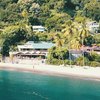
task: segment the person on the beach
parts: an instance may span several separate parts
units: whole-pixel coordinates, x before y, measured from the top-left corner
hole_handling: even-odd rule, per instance
[[[43,59],[42,62],[43,63],[44,63]]]
[[[34,70],[34,66],[33,64],[33,68]]]

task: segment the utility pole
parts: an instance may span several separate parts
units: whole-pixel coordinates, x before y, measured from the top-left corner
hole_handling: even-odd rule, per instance
[[[83,48],[84,42],[83,36],[82,38],[82,46],[83,58],[83,67],[85,65],[84,54],[84,48],[83,50],[84,46]]]
[[[71,62],[71,54],[70,49],[71,51],[71,44],[69,40],[69,55],[70,67],[72,67]]]

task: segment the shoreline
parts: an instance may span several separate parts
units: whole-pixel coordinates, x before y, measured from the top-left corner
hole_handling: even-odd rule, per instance
[[[0,70],[7,70],[14,71],[25,72],[29,72],[38,74],[47,75],[63,77],[79,78],[80,79],[91,80],[100,81],[100,67],[93,68],[91,67],[86,68],[86,69],[82,67],[77,66],[72,68],[70,67],[66,67],[51,65],[39,64],[41,65],[34,65],[34,68],[33,65],[29,64],[20,64],[4,63],[0,63]]]

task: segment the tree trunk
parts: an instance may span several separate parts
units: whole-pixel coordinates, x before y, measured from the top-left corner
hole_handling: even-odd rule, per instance
[[[83,44],[84,46],[84,39],[82,37],[82,50],[83,54],[82,52],[83,58],[83,66],[85,66],[84,55]]]

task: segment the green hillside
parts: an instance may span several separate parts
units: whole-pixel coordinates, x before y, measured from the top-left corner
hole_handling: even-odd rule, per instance
[[[86,21],[95,21],[99,23],[100,19],[100,0],[0,0],[0,46],[2,47],[1,54],[6,55],[8,55],[10,50],[11,51],[17,50],[16,46],[18,45],[16,44],[22,44],[26,42],[27,41],[37,41],[35,42],[42,41],[51,41],[55,43],[56,43],[56,49],[54,48],[49,52],[54,51],[54,54],[58,52],[58,54],[62,54],[63,53],[60,53],[68,50],[68,46],[70,43],[70,48],[74,49],[78,49],[83,45],[87,46],[91,46],[94,44],[100,45],[100,34],[96,35],[91,35],[86,28],[86,24],[85,26]],[[37,32],[33,32],[32,27],[34,25],[41,25],[45,27],[46,27],[47,31],[43,33]],[[59,56],[63,56],[62,55],[58,55],[54,57],[58,59],[59,59]],[[66,52],[63,54],[64,60],[66,58],[65,56]],[[82,26],[81,29],[80,31],[80,26]],[[82,41],[83,38],[83,43]],[[55,50],[57,49],[58,51]]]
[[[66,21],[70,19],[72,17],[80,16],[84,16],[91,19],[99,21],[100,17],[100,2],[97,0],[0,0],[0,28],[5,28],[3,27],[8,26],[19,22],[24,20],[23,15],[22,17],[22,12],[25,11],[26,11],[27,15],[26,16],[29,22],[29,24],[34,25],[38,25],[40,24],[46,26],[49,30],[54,29],[61,28],[61,25],[66,23]]]

